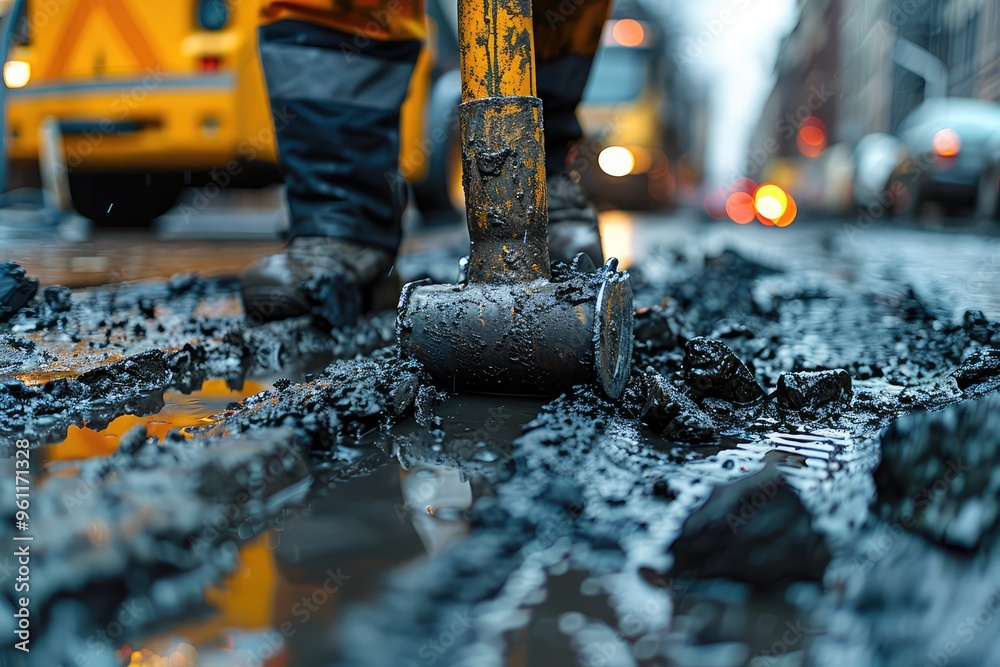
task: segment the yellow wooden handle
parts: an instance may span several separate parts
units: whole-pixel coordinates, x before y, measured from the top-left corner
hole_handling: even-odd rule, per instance
[[[531,0],[459,0],[460,51],[462,74],[463,102],[493,97],[524,96],[535,96],[534,40],[531,9]]]

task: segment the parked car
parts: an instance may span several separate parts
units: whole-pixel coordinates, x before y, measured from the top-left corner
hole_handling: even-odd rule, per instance
[[[868,211],[885,210],[892,210],[895,203],[893,195],[888,190],[890,179],[894,172],[911,156],[905,143],[896,136],[886,133],[874,133],[864,136],[855,146],[852,156],[852,196],[855,206]]]
[[[1000,130],[1000,104],[981,100],[962,98],[933,98],[922,103],[902,121],[898,133],[899,138],[905,143],[910,154],[893,172],[887,186],[897,204],[897,210],[910,208],[919,216],[926,203],[940,203],[948,213],[974,209],[981,187],[987,144],[993,134]]]

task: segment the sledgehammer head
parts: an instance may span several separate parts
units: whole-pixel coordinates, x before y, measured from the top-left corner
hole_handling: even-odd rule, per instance
[[[596,271],[568,270],[549,279],[503,284],[466,283],[462,285],[431,285],[425,282],[407,284],[400,298],[397,323],[397,337],[401,353],[422,363],[439,385],[447,389],[499,393],[546,395],[558,393],[576,384],[596,382],[611,399],[622,396],[629,375],[632,346],[632,293],[628,273],[616,272],[617,260]]]

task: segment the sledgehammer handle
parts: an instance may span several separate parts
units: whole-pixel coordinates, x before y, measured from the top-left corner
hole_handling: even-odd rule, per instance
[[[470,282],[511,284],[551,278],[547,238],[548,212],[541,102],[535,95],[531,0],[458,0],[461,25],[460,46],[463,98],[460,110],[462,144],[463,182],[471,244],[468,274]]]
[[[460,47],[463,102],[492,97],[532,97],[536,96],[531,0],[459,0]]]

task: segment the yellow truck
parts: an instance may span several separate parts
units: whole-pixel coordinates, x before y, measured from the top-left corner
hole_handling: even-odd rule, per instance
[[[12,45],[3,69],[7,95],[6,150],[13,172],[37,174],[39,162],[54,151],[64,165],[73,206],[83,215],[99,222],[131,225],[149,221],[168,210],[184,187],[214,181],[222,187],[241,180],[256,182],[273,175],[277,155],[273,127],[288,121],[271,116],[257,50],[258,0],[25,0],[20,16],[15,16]],[[420,133],[429,66],[424,57],[404,112],[404,176],[420,178],[424,166],[423,153],[410,147]],[[0,11],[9,12],[12,0],[0,0]]]

